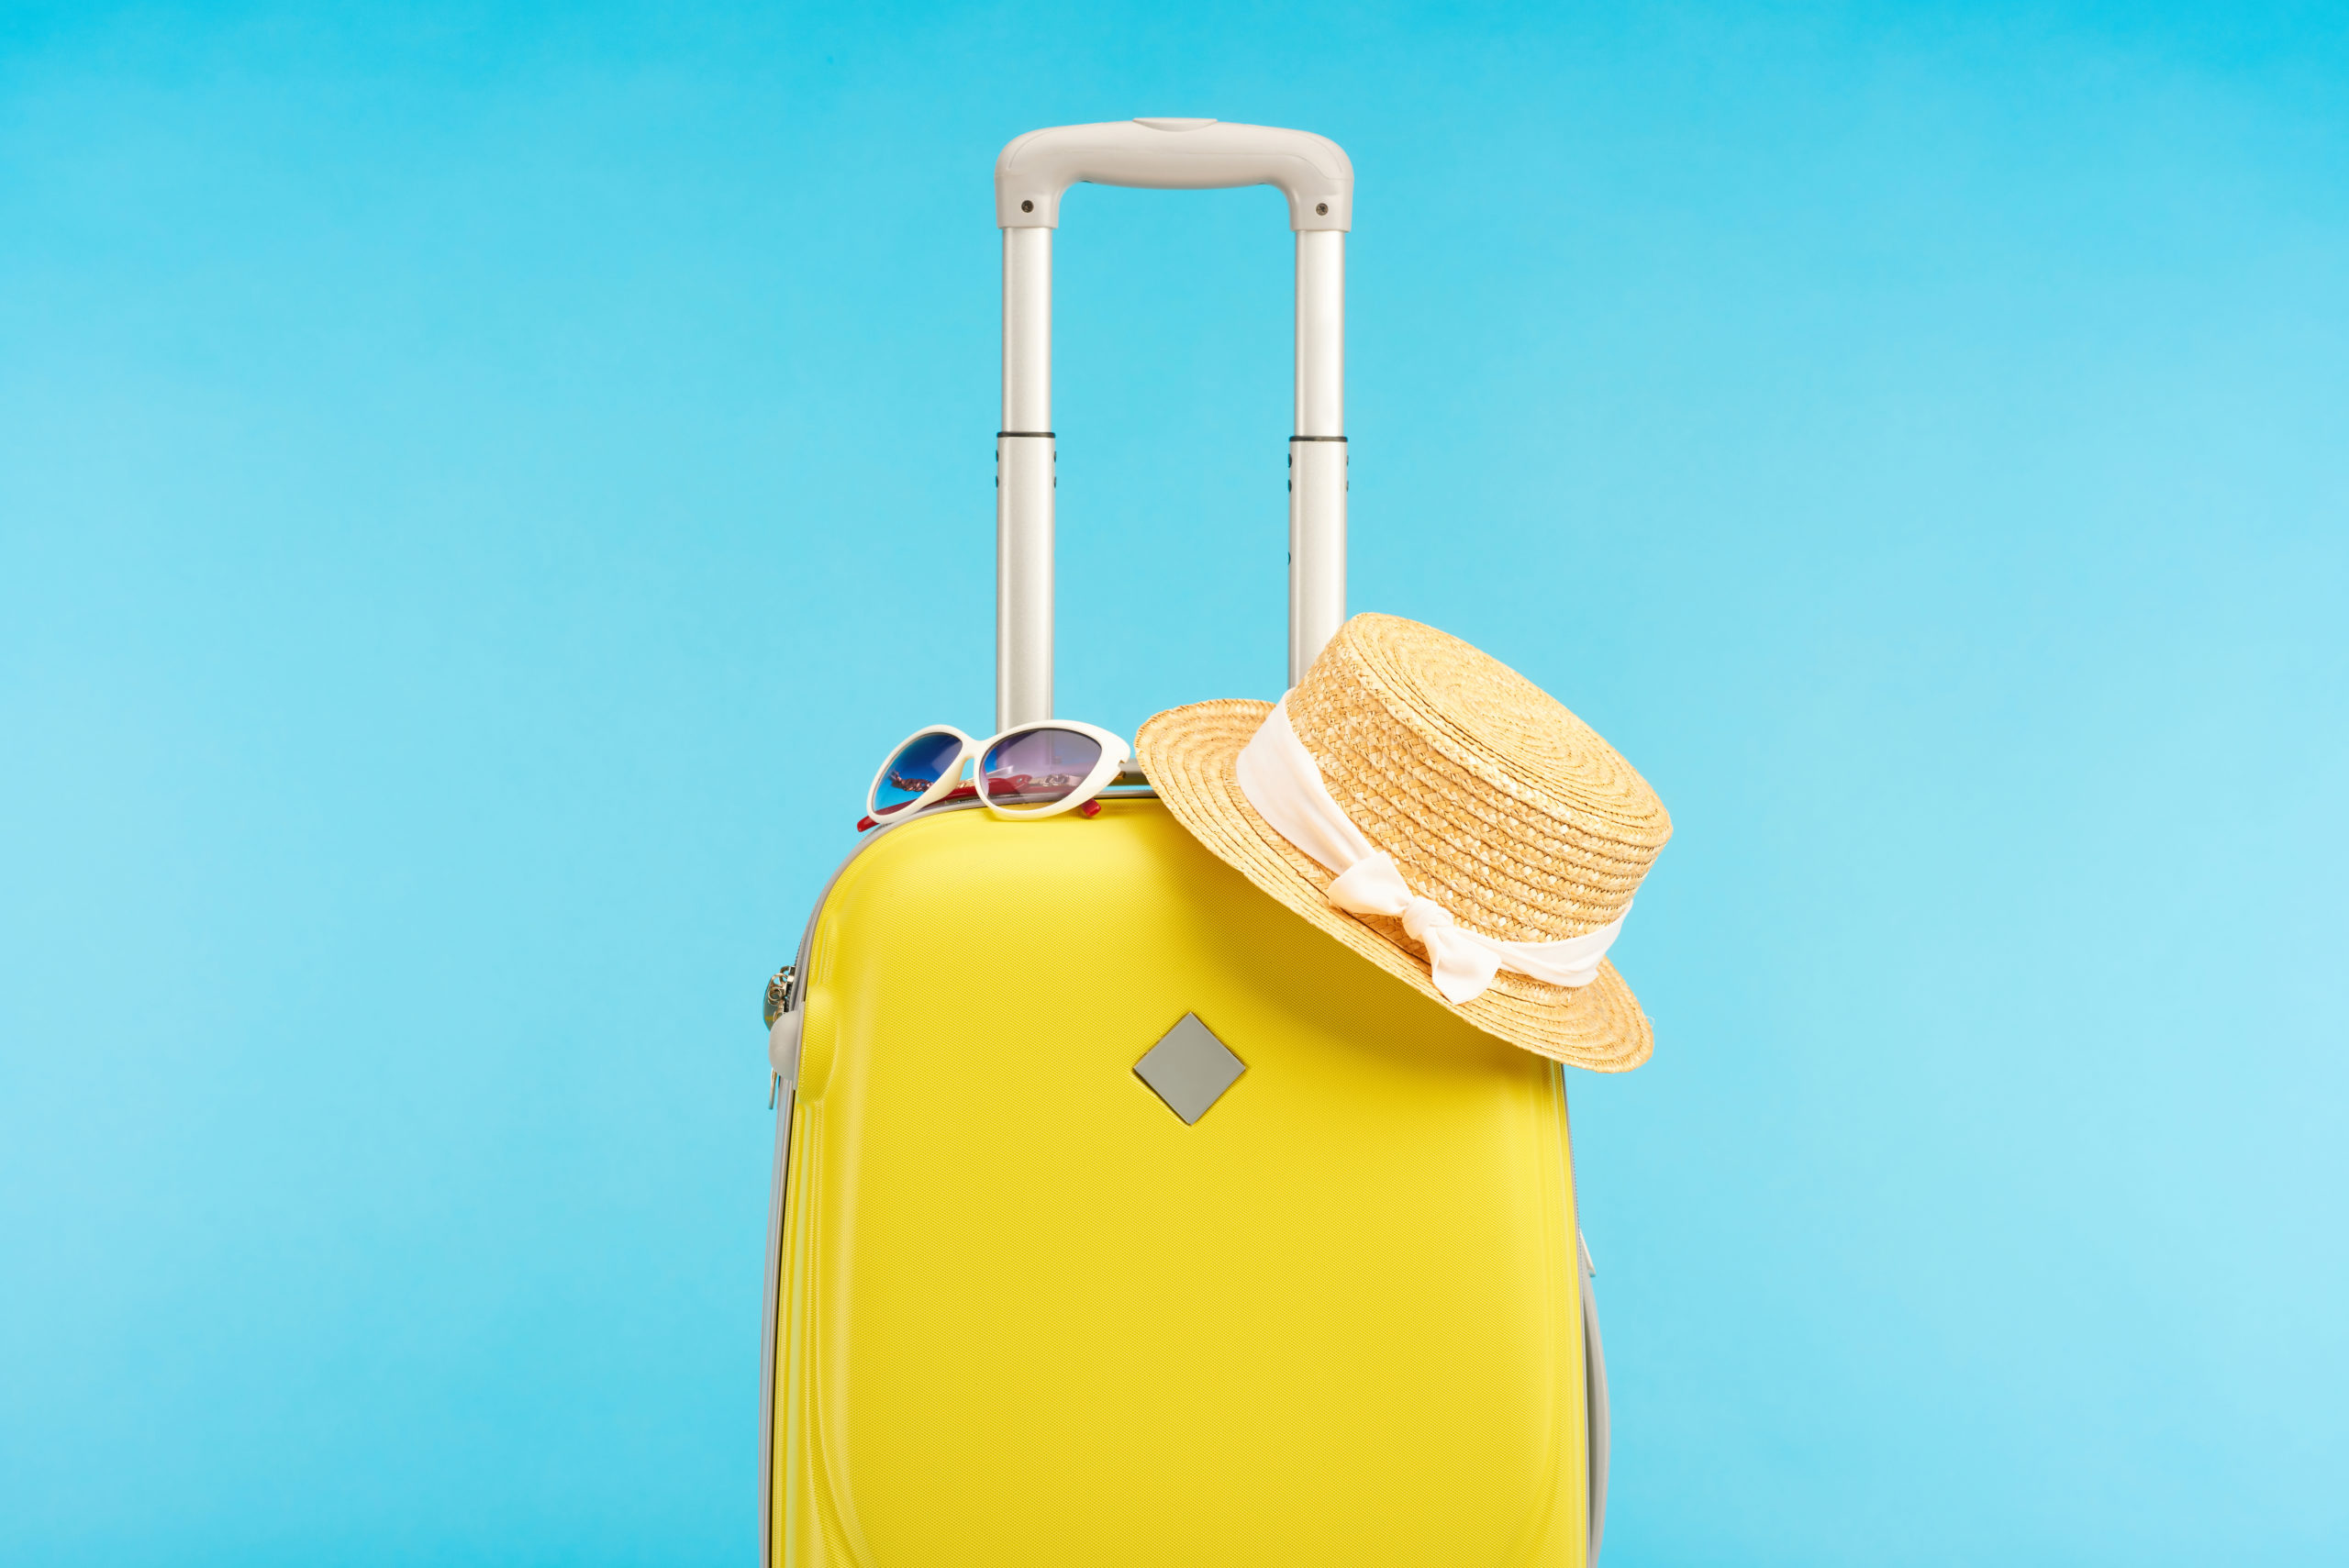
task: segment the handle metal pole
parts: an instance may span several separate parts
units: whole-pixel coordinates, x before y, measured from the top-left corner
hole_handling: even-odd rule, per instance
[[[1004,362],[1002,419],[997,437],[997,562],[996,728],[1001,729],[1050,718],[1052,715],[1055,492],[1051,383],[1052,228],[1013,228],[1004,229]]]
[[[1343,428],[1344,232],[1302,230],[1297,234],[1295,420],[1290,446],[1290,566],[1288,684],[1296,685],[1345,618],[1347,447]]]

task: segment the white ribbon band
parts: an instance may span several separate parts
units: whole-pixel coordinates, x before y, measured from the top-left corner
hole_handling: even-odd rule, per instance
[[[1482,995],[1502,967],[1555,985],[1575,988],[1591,983],[1630,910],[1605,926],[1567,940],[1536,943],[1501,941],[1459,928],[1443,905],[1411,893],[1389,853],[1375,849],[1330,795],[1318,763],[1295,735],[1282,699],[1236,760],[1236,773],[1242,794],[1260,815],[1296,847],[1336,874],[1325,894],[1330,904],[1352,913],[1399,917],[1408,935],[1426,947],[1435,989],[1457,1006]]]

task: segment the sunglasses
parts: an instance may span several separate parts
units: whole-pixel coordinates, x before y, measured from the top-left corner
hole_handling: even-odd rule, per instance
[[[1081,807],[1088,817],[1099,809],[1095,798],[1117,780],[1131,755],[1127,742],[1109,731],[1074,720],[1049,720],[1010,728],[980,741],[950,726],[928,726],[894,749],[874,779],[860,831],[907,817],[943,801],[975,798],[996,816],[1013,818],[1045,817]],[[961,779],[965,762],[974,763],[970,782]]]

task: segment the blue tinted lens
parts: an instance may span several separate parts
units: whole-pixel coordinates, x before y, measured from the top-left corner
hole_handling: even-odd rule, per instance
[[[1009,735],[987,750],[981,762],[981,784],[989,803],[1013,808],[1039,806],[1064,799],[1083,783],[1103,755],[1099,741],[1080,732],[1054,728],[1039,728]]]
[[[877,817],[913,804],[960,762],[963,742],[951,733],[927,732],[909,741],[890,759],[874,793],[873,812]]]

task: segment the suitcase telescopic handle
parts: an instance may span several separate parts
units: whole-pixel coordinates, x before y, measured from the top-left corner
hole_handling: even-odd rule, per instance
[[[1297,247],[1295,413],[1290,447],[1290,575],[1289,683],[1294,684],[1344,620],[1346,456],[1342,395],[1344,239],[1351,227],[1353,169],[1342,150],[1326,138],[1302,131],[1193,119],[1154,118],[1040,129],[1013,139],[996,161],[996,207],[1004,245],[1004,366],[1002,426],[998,433],[997,723],[999,729],[1052,717],[1054,502],[1051,373],[1052,238],[1063,193],[1074,182],[1180,190],[1274,184],[1286,195]]]

